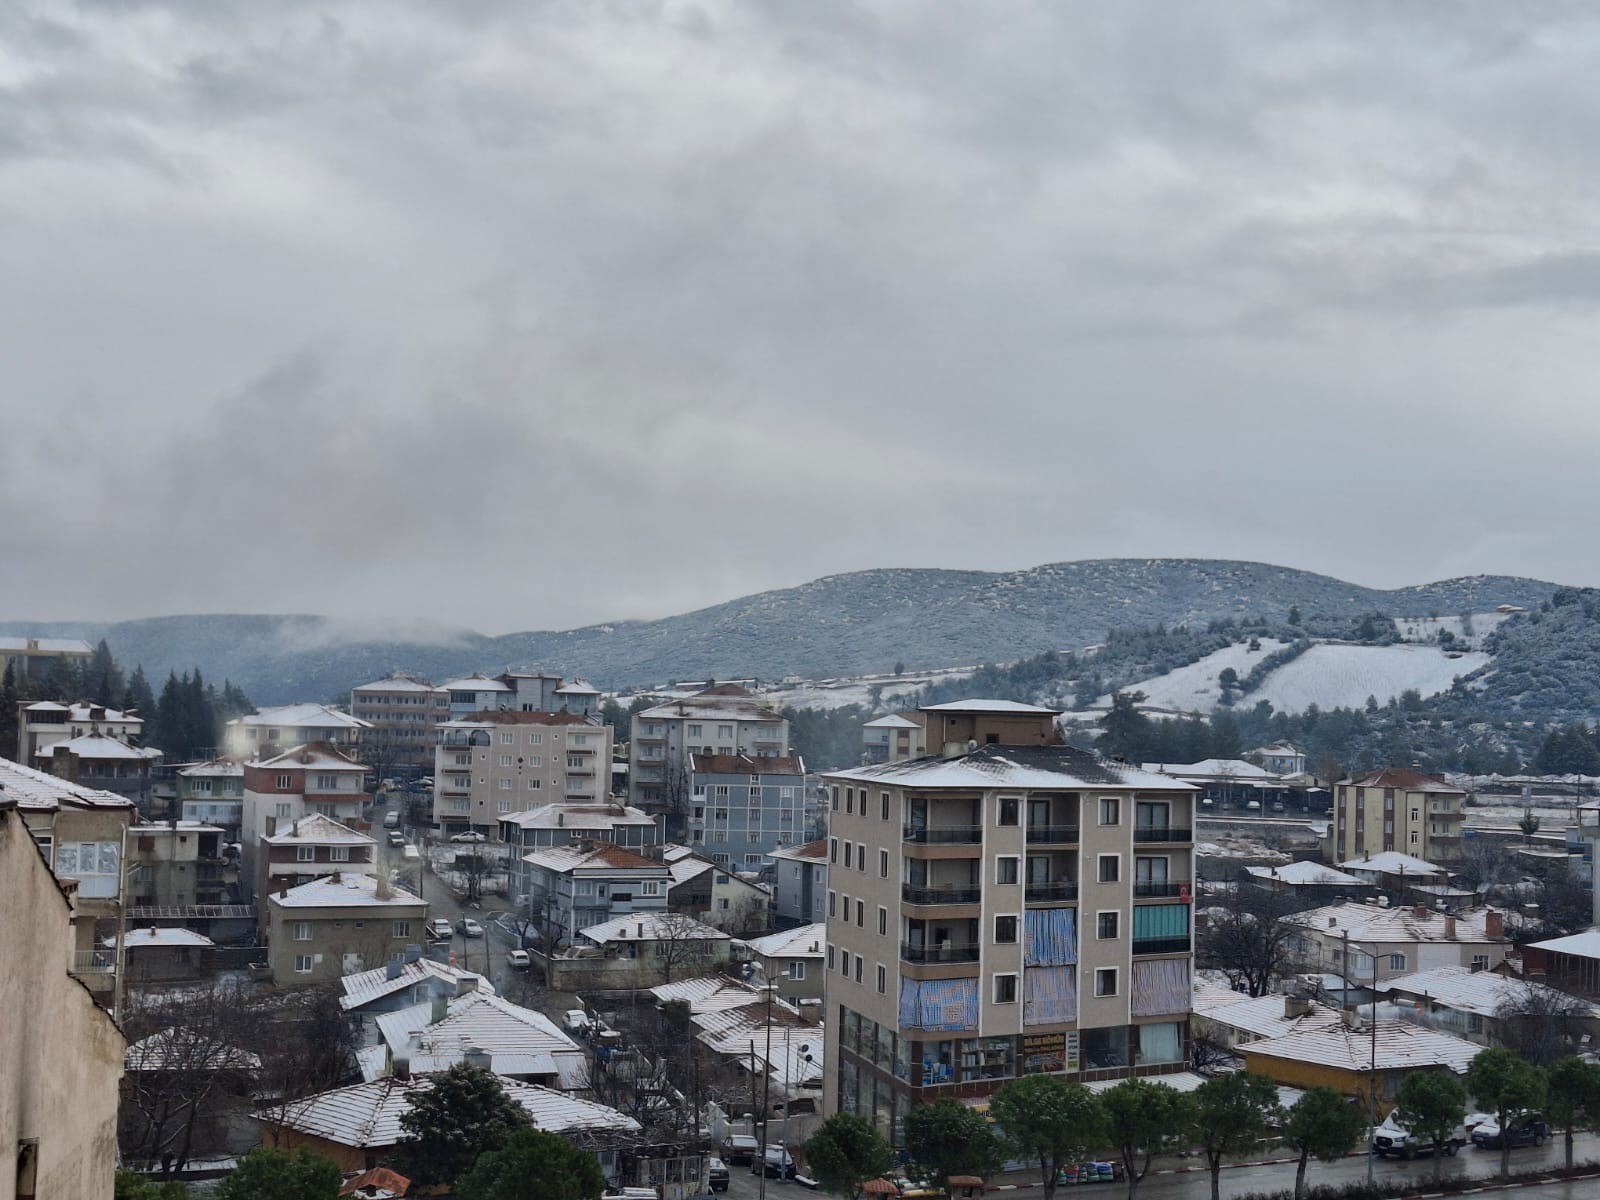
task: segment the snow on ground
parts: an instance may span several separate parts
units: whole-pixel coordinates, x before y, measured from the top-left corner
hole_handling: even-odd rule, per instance
[[[1488,612],[1468,614],[1473,629],[1470,635],[1464,631],[1462,619],[1458,615],[1434,617],[1395,617],[1394,623],[1402,639],[1409,642],[1436,642],[1441,629],[1449,631],[1456,639],[1458,648],[1478,649],[1482,644],[1484,639],[1507,619],[1507,614]]]
[[[892,708],[905,707],[914,703],[912,699],[917,690],[930,683],[952,681],[969,677],[976,668],[964,667],[945,670],[913,672],[820,680],[788,680],[758,689],[758,694],[774,705],[821,709],[832,709],[851,704],[871,705],[873,688],[880,691],[879,704]],[[896,696],[905,696],[905,704],[895,703]]]
[[[1123,690],[1144,692],[1146,697],[1143,707],[1188,712],[1195,710],[1209,712],[1216,704],[1220,691],[1217,676],[1231,666],[1242,680],[1267,655],[1288,645],[1272,639],[1263,639],[1257,651],[1249,651],[1247,642],[1235,643],[1164,675],[1133,684]],[[1096,701],[1094,708],[1109,708],[1111,700],[1109,694]]]
[[[1300,712],[1313,702],[1322,708],[1362,706],[1370,694],[1382,704],[1411,688],[1426,696],[1448,690],[1456,676],[1465,675],[1491,662],[1491,656],[1478,652],[1452,654],[1435,646],[1401,644],[1386,646],[1318,644],[1270,675],[1261,686],[1244,697],[1242,702],[1249,705],[1266,698],[1280,711]]]

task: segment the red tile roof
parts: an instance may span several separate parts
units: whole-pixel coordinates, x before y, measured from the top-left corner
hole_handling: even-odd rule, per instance
[[[805,771],[804,763],[798,755],[753,757],[745,755],[693,754],[692,769],[701,772],[721,774],[778,774],[803,775]]]

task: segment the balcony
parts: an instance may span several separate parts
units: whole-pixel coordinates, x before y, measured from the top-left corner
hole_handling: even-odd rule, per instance
[[[1192,949],[1189,936],[1175,937],[1135,939],[1131,943],[1133,956],[1186,953]]]
[[[1028,826],[1026,833],[1026,842],[1031,845],[1065,845],[1078,843],[1080,839],[1080,831],[1078,825],[1068,825],[1064,826]]]
[[[1141,899],[1174,898],[1188,900],[1192,894],[1192,883],[1187,880],[1136,880],[1134,884],[1134,898]]]
[[[902,898],[905,903],[916,905],[951,905],[980,903],[981,890],[977,884],[966,884],[927,886],[906,883],[902,887]]]
[[[1162,843],[1185,844],[1192,842],[1192,829],[1188,827],[1170,826],[1151,826],[1149,827],[1136,827],[1133,831],[1133,841],[1137,844]]]
[[[965,944],[945,943],[935,944],[915,943],[902,943],[900,947],[900,959],[908,963],[929,964],[956,963],[974,963],[978,961],[981,947],[977,944]]]
[[[983,831],[981,827],[969,827],[957,826],[932,828],[923,826],[905,827],[903,833],[903,840],[910,843],[930,845],[981,845],[983,838]]]
[[[1077,901],[1079,897],[1079,884],[1075,882],[1029,883],[1025,888],[1025,899],[1029,902],[1070,902]]]

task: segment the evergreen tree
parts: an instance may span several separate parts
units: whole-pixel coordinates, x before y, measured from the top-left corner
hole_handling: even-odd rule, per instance
[[[409,1136],[398,1145],[403,1171],[418,1187],[449,1186],[468,1171],[484,1152],[502,1149],[518,1131],[528,1125],[525,1111],[507,1096],[498,1079],[488,1071],[462,1063],[432,1077],[431,1086],[408,1096],[408,1109],[398,1120]]]
[[[136,667],[133,675],[129,678],[122,703],[124,708],[136,710],[147,722],[153,722],[156,714],[156,703],[155,698],[141,664]]]
[[[16,673],[12,662],[8,661],[0,678],[0,757],[16,760],[18,747],[18,727],[19,705],[23,697],[17,686]]]
[[[111,708],[119,707],[124,701],[125,684],[121,669],[114,659],[107,642],[102,638],[97,644],[84,672],[83,697],[92,703]]]

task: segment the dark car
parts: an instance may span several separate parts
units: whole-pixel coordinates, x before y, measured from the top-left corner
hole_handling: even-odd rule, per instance
[[[1501,1149],[1504,1143],[1514,1147],[1531,1146],[1541,1146],[1551,1135],[1551,1128],[1541,1115],[1529,1113],[1511,1118],[1504,1134],[1496,1121],[1491,1118],[1475,1127],[1471,1136],[1474,1146],[1487,1149]]]
[[[714,1192],[726,1192],[730,1185],[730,1173],[726,1164],[719,1158],[711,1157],[708,1163],[708,1182],[710,1189]]]

